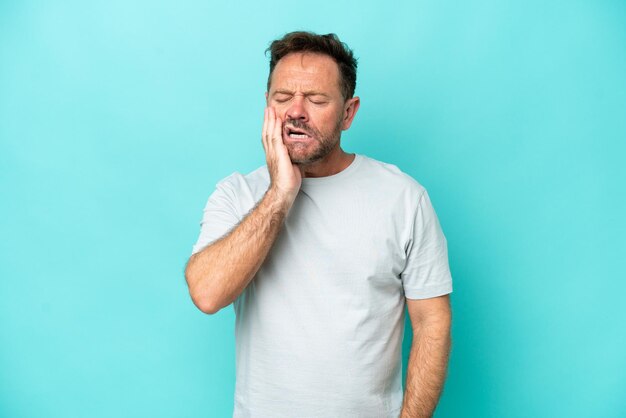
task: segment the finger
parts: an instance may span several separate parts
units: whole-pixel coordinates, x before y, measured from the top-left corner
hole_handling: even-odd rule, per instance
[[[275,110],[271,107],[270,107],[268,111],[268,125],[267,129],[266,134],[267,139],[269,148],[273,151],[274,141],[273,137],[274,129],[276,122]]]
[[[268,109],[267,106],[264,110],[264,118],[262,132],[263,137],[265,137],[267,129],[268,119]]]
[[[267,135],[268,115],[268,109],[269,108],[265,107],[264,112],[264,120],[262,130],[262,141],[266,154],[268,149],[267,146],[267,140],[266,135]]]
[[[276,118],[276,122],[274,127],[273,136],[277,144],[283,145],[282,134],[282,120],[279,115]]]

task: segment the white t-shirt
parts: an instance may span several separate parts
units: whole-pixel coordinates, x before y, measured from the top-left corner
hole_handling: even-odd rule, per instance
[[[236,382],[234,412],[236,418],[276,418],[399,417],[403,400],[401,355],[405,315],[405,298],[424,299],[452,293],[452,281],[448,263],[447,242],[426,191],[419,183],[393,165],[356,154],[353,162],[341,172],[327,177],[305,178],[274,245],[256,275],[234,303],[236,318]],[[197,252],[232,229],[262,198],[270,183],[267,167],[263,166],[245,176],[236,172],[220,181],[206,204],[199,238],[192,251]]]

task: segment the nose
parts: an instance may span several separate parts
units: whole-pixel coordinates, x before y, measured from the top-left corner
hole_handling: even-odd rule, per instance
[[[286,119],[299,120],[304,122],[308,122],[308,116],[307,112],[305,108],[304,97],[302,96],[296,95],[291,102],[286,112]]]

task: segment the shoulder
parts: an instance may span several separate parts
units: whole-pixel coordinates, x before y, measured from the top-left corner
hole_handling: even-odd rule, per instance
[[[413,177],[400,169],[397,165],[381,161],[362,155],[362,176],[366,181],[378,184],[388,192],[396,192],[407,193],[413,196],[421,196],[425,191],[424,186]]]
[[[236,171],[218,181],[217,186],[218,189],[225,189],[230,191],[235,194],[240,194],[241,192],[250,193],[254,196],[260,193],[263,194],[269,185],[270,179],[268,170],[266,165],[264,165],[246,174]]]

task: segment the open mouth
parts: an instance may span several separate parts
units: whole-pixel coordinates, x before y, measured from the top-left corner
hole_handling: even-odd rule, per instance
[[[306,133],[307,132],[301,129],[290,127],[286,127],[285,130],[286,135],[290,138],[295,139],[305,139],[310,138],[310,135]]]

